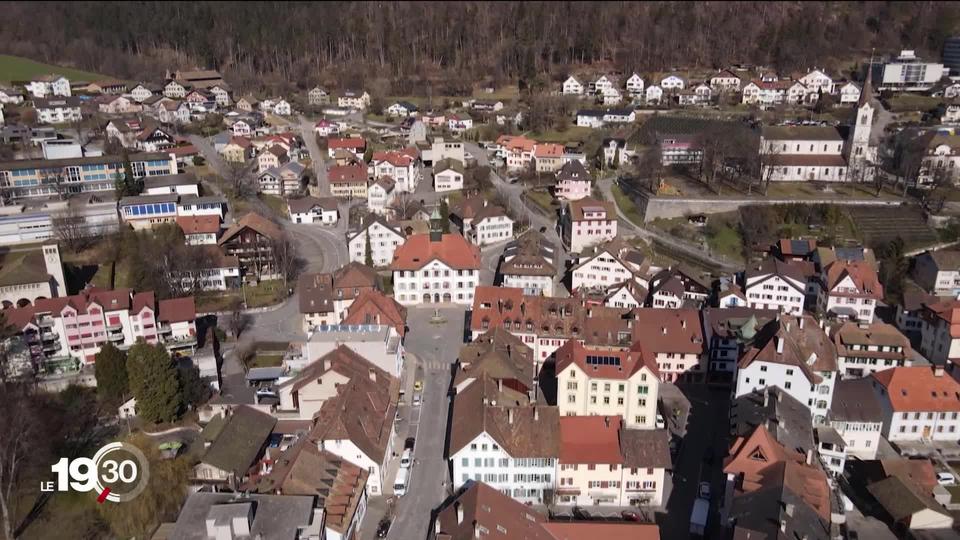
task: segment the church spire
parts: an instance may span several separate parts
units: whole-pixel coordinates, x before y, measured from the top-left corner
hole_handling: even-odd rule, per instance
[[[873,70],[874,58],[872,49],[870,61],[868,65],[866,78],[862,88],[858,104],[858,108],[871,101],[873,96],[872,76]]]

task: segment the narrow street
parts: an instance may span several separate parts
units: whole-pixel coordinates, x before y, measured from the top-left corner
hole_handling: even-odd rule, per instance
[[[451,365],[455,361],[464,337],[465,308],[447,304],[442,307],[423,307],[411,308],[408,313],[408,324],[411,330],[406,339],[405,348],[419,360],[416,371],[424,386],[421,406],[411,411],[410,427],[416,430],[416,440],[414,452],[415,463],[412,468],[406,495],[399,498],[388,538],[392,540],[417,540],[427,538],[430,522],[431,512],[447,498],[449,485],[448,467],[444,454],[449,403],[447,394],[451,377]],[[435,311],[442,320],[434,320]]]
[[[316,133],[314,130],[314,123],[310,121],[301,115],[299,118],[299,128],[301,137],[309,152],[311,159],[314,173],[316,178],[320,196],[330,196],[331,192],[326,169],[326,161],[327,157],[325,152],[321,151],[316,141]]]

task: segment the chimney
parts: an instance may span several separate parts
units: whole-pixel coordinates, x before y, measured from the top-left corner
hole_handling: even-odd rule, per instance
[[[685,319],[681,319],[681,325],[683,329],[686,329],[687,325],[686,321]]]
[[[375,370],[371,368],[371,369],[368,370],[369,374],[369,377],[371,381],[376,382],[377,380],[377,376]]]
[[[800,318],[799,316],[798,323],[799,329],[802,330],[804,329],[804,318],[802,315]]]
[[[785,328],[786,332],[790,332],[791,326],[791,325],[790,321],[787,321],[785,325]]]
[[[808,449],[806,455],[806,464],[808,465],[812,465],[813,461],[813,449]]]
[[[462,525],[464,518],[464,511],[463,506],[458,500],[455,505],[457,516],[457,523]]]
[[[497,382],[498,392],[502,392],[503,390],[503,383],[502,379],[497,379]]]
[[[514,412],[512,408],[508,408],[508,422],[509,424],[513,424],[514,416]]]
[[[604,418],[605,426],[609,428],[610,424],[610,420],[608,416],[604,416]]]
[[[768,407],[769,403],[769,387],[765,387],[764,390],[764,408]]]
[[[329,371],[331,368],[331,362],[329,358],[325,358],[323,362],[323,367],[324,371]]]
[[[535,405],[533,408],[533,417],[535,421],[538,421],[539,419],[539,411]]]
[[[776,342],[776,353],[778,354],[782,354],[783,352],[783,343],[784,341],[782,337],[778,336],[774,338]]]
[[[662,335],[666,335],[667,333],[667,329],[666,327],[662,327]]]
[[[942,364],[934,364],[933,369],[933,373],[935,377],[941,377],[944,373],[944,365]]]

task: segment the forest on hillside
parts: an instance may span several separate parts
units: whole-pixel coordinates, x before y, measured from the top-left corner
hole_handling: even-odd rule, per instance
[[[908,48],[937,58],[945,38],[960,31],[960,3],[952,2],[355,2],[80,2],[0,2],[0,52],[131,79],[160,79],[167,68],[209,67],[219,69],[238,87],[304,88],[317,83],[338,87],[359,85],[374,80],[387,81],[391,94],[422,93],[427,85],[435,93],[455,93],[462,86],[483,80],[495,84],[521,79],[546,83],[575,68],[596,66],[600,69],[649,72],[679,67],[723,67],[733,63],[765,64],[787,71],[815,66],[838,68],[868,57],[874,48],[881,55]]]

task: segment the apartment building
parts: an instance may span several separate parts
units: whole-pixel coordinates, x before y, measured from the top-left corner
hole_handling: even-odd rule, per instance
[[[883,415],[878,398],[873,389],[871,376],[859,379],[845,379],[837,382],[832,404],[826,421],[842,438],[847,455],[856,457],[863,460],[872,460],[876,458],[883,426]]]
[[[565,208],[561,220],[562,239],[572,253],[579,253],[588,247],[612,240],[617,236],[617,217],[615,205],[610,202],[596,200],[590,197],[570,202]]]
[[[960,251],[954,250],[942,250],[932,251],[928,250],[915,257],[912,274],[915,282],[927,292],[936,296],[951,296],[956,298],[960,293]]]
[[[353,301],[366,291],[371,291],[378,287],[378,277],[375,270],[358,262],[351,262],[332,273],[305,273],[298,278],[299,304],[304,333],[308,333],[315,327],[321,325],[335,325],[342,321]]]
[[[899,367],[876,372],[870,376],[873,390],[880,404],[883,422],[883,436],[892,442],[901,441],[956,441],[960,427],[960,384],[945,371],[941,365],[927,366]]]
[[[803,263],[792,261],[788,262],[773,258],[768,258],[761,263],[747,269],[744,275],[744,293],[746,297],[748,306],[755,309],[773,309],[789,315],[798,316],[802,315],[807,291],[807,279]]]
[[[830,316],[870,324],[874,319],[874,311],[877,304],[884,296],[883,287],[878,278],[876,270],[864,261],[845,261],[837,260],[824,266],[820,278],[820,286],[818,301],[821,310]]]
[[[359,230],[348,232],[346,238],[351,262],[357,262],[366,264],[368,245],[373,265],[377,267],[387,266],[393,261],[395,252],[406,240],[406,235],[401,230],[381,216],[368,215],[364,220]]]
[[[531,229],[505,246],[499,270],[504,287],[518,288],[523,289],[524,294],[550,296],[554,295],[554,282],[557,272],[555,264],[557,257],[556,247],[549,243],[540,231]]]
[[[628,317],[628,327],[632,332],[632,351],[650,353],[655,362],[661,381],[674,383],[681,382],[704,383],[707,379],[707,350],[699,311],[695,309],[674,309],[641,308],[632,310]]]
[[[841,378],[856,378],[865,377],[875,372],[894,367],[912,366],[914,353],[909,340],[893,326],[882,322],[876,322],[871,324],[847,322],[834,329],[833,338],[837,351],[838,366]]]
[[[550,502],[550,496],[555,488],[556,466],[559,449],[559,415],[556,407],[540,406],[528,404],[512,405],[488,398],[488,392],[496,392],[496,387],[479,380],[472,383],[455,397],[453,406],[448,458],[451,462],[453,487],[457,489],[471,481],[482,481],[521,502],[539,504]]]
[[[573,504],[581,506],[658,506],[662,504],[667,469],[671,467],[667,432],[663,430],[633,430],[625,428],[620,416],[560,416],[559,421],[560,442],[556,476],[557,480],[556,492],[559,504]]]
[[[152,292],[135,292],[131,289],[109,290],[90,287],[77,295],[37,300],[31,305],[4,310],[7,321],[33,345],[43,352],[41,358],[47,362],[71,358],[86,364],[92,364],[102,345],[109,342],[122,349],[129,348],[140,338],[152,344],[161,343],[172,349],[196,345],[195,309],[192,297],[157,302]]]
[[[659,393],[659,374],[651,354],[619,347],[599,346],[585,346],[576,340],[569,340],[556,351],[557,406],[561,416],[615,416],[623,420],[625,427],[631,429],[654,429],[656,425],[657,404]]]
[[[810,408],[815,422],[822,422],[829,409],[838,375],[837,350],[817,321],[807,315],[799,317],[782,316],[759,329],[750,346],[740,355],[734,393],[735,397],[774,386],[781,388],[797,400]]]

